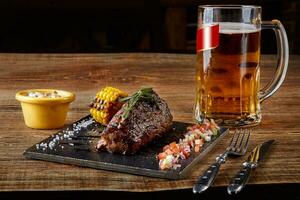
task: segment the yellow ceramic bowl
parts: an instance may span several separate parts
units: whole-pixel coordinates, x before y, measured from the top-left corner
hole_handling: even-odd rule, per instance
[[[32,89],[28,90],[19,91],[16,95],[16,100],[20,101],[21,105],[26,126],[37,129],[53,129],[62,127],[65,123],[70,102],[71,103],[75,98],[75,95],[72,93],[67,91],[50,89]],[[46,97],[37,98],[28,96],[29,92],[33,92],[50,93],[56,91],[60,97],[56,97],[52,98]]]

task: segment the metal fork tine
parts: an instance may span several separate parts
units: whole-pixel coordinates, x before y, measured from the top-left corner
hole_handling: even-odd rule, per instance
[[[246,134],[248,134],[246,140],[242,149],[242,153],[245,153],[247,149],[249,141],[250,136],[250,132],[252,131],[248,130],[247,130]]]
[[[240,129],[236,132],[238,133],[237,136],[236,140],[235,140],[234,144],[231,148],[231,150],[235,151],[237,146],[237,144],[239,140],[241,134],[241,130]]]
[[[239,143],[238,147],[236,151],[239,152],[241,151],[241,149],[244,139],[244,137],[247,131],[246,129],[242,130],[241,131],[242,137]]]
[[[227,148],[227,150],[228,150],[233,147],[233,145],[234,137],[235,139],[238,131],[237,128],[234,132],[234,135],[233,135],[229,144]]]

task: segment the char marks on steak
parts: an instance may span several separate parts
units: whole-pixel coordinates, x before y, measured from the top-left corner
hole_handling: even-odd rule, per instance
[[[132,154],[136,153],[140,149],[150,143],[150,142],[163,135],[171,128],[173,118],[168,107],[167,103],[163,100],[154,92],[150,95],[152,95],[154,101],[148,101],[142,99],[136,103],[130,112],[126,119],[122,120],[122,115],[128,103],[125,103],[121,109],[115,114],[110,122],[106,128],[101,135],[99,142],[98,140],[97,149],[100,150],[106,150],[111,153]]]

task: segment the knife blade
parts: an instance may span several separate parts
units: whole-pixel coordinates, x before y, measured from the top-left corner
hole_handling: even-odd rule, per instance
[[[236,194],[242,190],[248,181],[250,176],[251,171],[257,168],[258,164],[265,159],[267,153],[270,147],[274,142],[276,140],[269,140],[254,148],[248,157],[248,159],[243,163],[243,167],[234,177],[231,181],[227,188],[228,193],[231,194]]]

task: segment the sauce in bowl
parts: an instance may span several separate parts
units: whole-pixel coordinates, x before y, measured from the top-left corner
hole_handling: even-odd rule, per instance
[[[31,89],[27,90],[20,91],[16,94],[16,98],[21,104],[22,109],[25,122],[26,125],[31,128],[42,129],[53,129],[62,127],[65,123],[69,106],[70,103],[75,100],[75,95],[72,93],[67,91],[51,89]]]
[[[38,98],[58,98],[63,96],[61,95],[55,90],[54,91],[46,92],[32,91],[28,92],[27,96],[29,97]]]

